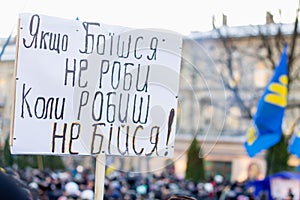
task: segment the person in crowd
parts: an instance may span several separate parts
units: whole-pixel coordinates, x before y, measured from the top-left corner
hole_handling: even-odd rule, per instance
[[[238,199],[238,197],[250,197],[245,189],[243,184],[231,183],[223,181],[216,181],[216,184],[212,184],[210,180],[198,182],[193,182],[189,180],[177,178],[176,175],[167,173],[155,174],[144,174],[129,172],[120,172],[116,171],[114,175],[106,176],[104,185],[105,189],[104,196],[104,200],[194,200],[221,200]],[[30,168],[22,170],[15,170],[8,168],[0,170],[0,199],[15,200],[94,200],[94,191],[95,177],[92,170],[85,170],[75,173],[72,169],[63,171],[39,170]]]
[[[33,200],[33,198],[30,191],[29,191],[27,187],[26,188],[19,179],[17,175],[18,174],[12,174],[6,173],[6,170],[2,168],[0,170],[0,199],[11,200]]]
[[[173,195],[169,198],[167,199],[170,200],[196,200],[196,198],[192,197],[190,197],[182,195]]]
[[[294,198],[294,196],[293,192],[291,188],[290,189],[289,187],[287,196],[286,200],[293,200]]]

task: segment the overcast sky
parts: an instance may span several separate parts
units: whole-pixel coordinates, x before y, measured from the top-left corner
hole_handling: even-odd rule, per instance
[[[76,19],[77,16],[81,21],[91,21],[114,25],[118,25],[136,28],[156,28],[172,30],[186,35],[192,31],[206,31],[212,29],[212,15],[215,15],[216,21],[216,26],[221,25],[223,13],[227,15],[228,25],[232,26],[253,24],[253,25],[265,23],[265,15],[268,10],[274,15],[274,20],[277,22],[289,23],[295,19],[298,0],[198,0],[186,0],[182,1],[166,0],[153,0],[149,1],[139,0],[108,0],[104,1],[100,0],[42,0],[7,0],[1,5],[0,20],[0,37],[8,37],[11,31],[16,29],[18,13],[27,12],[47,15],[70,19]],[[281,8],[281,18],[279,13]]]

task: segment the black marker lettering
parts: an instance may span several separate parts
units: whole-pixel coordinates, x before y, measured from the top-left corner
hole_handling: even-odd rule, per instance
[[[133,147],[133,149],[136,155],[138,156],[142,154],[144,150],[144,148],[141,148],[140,152],[137,152],[136,149],[136,141],[135,143],[136,139],[136,136],[139,129],[143,129],[142,130],[144,129],[142,125],[138,125],[140,126],[137,126],[134,132],[133,137],[132,143]]]
[[[81,83],[82,71],[84,71],[88,69],[88,63],[87,59],[83,59],[81,60],[80,61],[79,76],[78,84],[80,88],[84,88],[87,87],[88,81],[84,81],[86,82],[83,84]]]
[[[80,120],[81,112],[82,107],[86,106],[88,102],[89,96],[89,92],[87,91],[82,91],[80,98],[80,102],[78,111],[77,120]]]
[[[98,121],[100,121],[102,117],[103,105],[103,96],[102,92],[98,91],[95,94],[92,106],[92,114],[93,120]],[[96,114],[96,113],[99,113],[97,117]],[[100,105],[97,107],[95,106]],[[99,99],[98,97],[99,95]]]
[[[111,124],[110,127],[109,136],[108,149],[108,153],[110,156],[111,152],[111,144],[112,136],[113,128],[113,124]]]
[[[142,54],[141,53],[138,57],[137,53],[137,50],[141,50],[143,49],[138,49],[137,44],[138,46],[138,40],[143,39],[141,40],[145,39],[141,36],[137,37],[137,38],[135,42],[134,53],[134,57],[137,59],[141,59],[142,58]]]
[[[45,102],[45,98],[41,97],[38,97],[36,100],[36,102],[34,108],[36,118],[39,119],[43,118],[45,111],[45,106],[46,108]],[[39,110],[41,111],[40,115],[38,115],[38,110]],[[41,105],[41,107],[42,108],[38,109],[38,105]],[[40,102],[42,103],[39,103]]]
[[[91,54],[93,52],[94,46],[94,34],[89,33],[89,27],[92,26],[99,26],[100,28],[100,24],[99,23],[95,23],[83,22],[82,24],[84,28],[86,33],[85,36],[85,43],[84,50],[79,50],[80,53],[87,54]]]
[[[30,112],[30,107],[26,98],[29,93],[30,92],[32,88],[29,88],[25,93],[25,88],[26,86],[24,82],[23,86],[22,95],[22,106],[21,113],[21,117],[24,118],[24,104],[26,104],[27,109],[29,117],[32,117],[31,110]]]
[[[41,33],[40,46],[39,48],[42,49],[47,49],[46,36],[49,37],[49,32],[46,32],[46,34],[43,30]]]
[[[120,81],[121,66],[120,62],[116,61],[114,61],[112,69],[111,78],[111,85],[113,89],[117,89],[119,85]],[[114,78],[115,70],[117,67],[117,76],[116,85],[114,85],[115,80]]]
[[[148,80],[150,68],[150,65],[147,65],[147,73],[145,78],[144,85],[140,90],[139,87],[139,80],[141,75],[140,74],[140,70],[141,72],[140,68],[141,68],[140,64],[138,64],[138,71],[137,75],[136,88],[137,91],[143,91],[147,92]]]
[[[111,104],[111,95],[116,95],[116,92],[111,92],[107,93],[107,122],[112,123],[115,121],[115,117],[116,107],[112,102]],[[112,119],[109,119],[109,116],[112,116]]]
[[[123,52],[125,51],[125,41],[122,41],[122,51],[120,52],[119,53],[120,49],[120,36],[121,38],[120,34],[118,37],[117,48],[117,54],[119,58],[128,58],[129,56],[130,49],[131,39],[131,35],[129,35],[128,39],[127,52]]]
[[[127,123],[128,110],[129,104],[130,94],[127,94],[127,100],[125,104],[122,102],[122,98],[123,94],[121,93],[120,92],[119,107],[119,121],[122,123]],[[123,117],[121,116],[122,108],[125,109],[124,115]]]
[[[104,55],[105,51],[105,35],[98,35],[97,40],[97,54],[102,55]],[[100,52],[100,47],[102,44],[102,49]],[[102,42],[100,42],[100,41],[102,37]]]
[[[40,19],[39,15],[33,15],[31,18],[30,24],[29,26],[29,30],[31,37],[32,35],[32,40],[30,44],[27,45],[26,43],[26,39],[24,37],[23,40],[23,45],[27,48],[31,48],[34,44],[34,48],[37,48],[37,39],[39,28],[40,23]]]
[[[117,145],[118,151],[121,155],[125,155],[125,154],[130,152],[128,152],[128,148],[129,132],[129,126],[126,126],[126,141],[125,145],[126,147],[125,151],[122,152],[120,148],[120,132],[121,126],[119,126],[118,128],[117,141]],[[123,128],[124,126],[124,125],[122,126]]]
[[[74,87],[75,83],[75,79],[76,63],[76,59],[73,59],[73,68],[71,69],[69,69],[69,60],[68,58],[66,59],[66,63],[65,76],[64,85],[67,85],[68,79],[68,74],[70,73],[72,76],[72,85],[70,86]]]
[[[77,140],[78,139],[80,134],[81,126],[79,123],[72,123],[71,126],[70,134],[69,149],[69,153],[72,154],[77,154],[80,152],[73,152],[72,149],[73,140]],[[76,126],[77,128],[77,135],[74,136],[73,133]]]
[[[154,60],[152,59],[156,60],[156,56],[158,44],[158,38],[154,37],[151,39],[150,48],[152,51],[153,49],[152,57],[148,56],[150,55],[147,56],[148,60]]]
[[[100,126],[105,126],[105,123],[98,123],[91,125],[94,127],[92,137],[91,152],[92,155],[97,154],[99,154],[101,152],[103,140],[104,138],[102,134],[97,134],[97,127]],[[100,139],[101,139],[99,143],[101,145],[98,145],[98,151],[95,152],[94,150],[95,146],[96,137],[100,137]]]
[[[132,119],[134,123],[138,123],[145,124],[147,123],[149,108],[150,102],[150,95],[146,95],[148,96],[147,106],[146,108],[144,121],[141,120],[142,111],[143,107],[143,101],[144,97],[140,97],[140,105],[138,111],[138,115],[137,119],[135,119],[137,107],[136,98],[137,100],[137,95],[136,93],[134,97],[133,114]]]
[[[132,83],[132,74],[128,72],[127,71],[127,66],[134,66],[134,64],[132,63],[125,63],[124,66],[125,64],[124,73],[124,77],[123,90],[128,91],[130,90]],[[128,88],[126,88],[126,82],[128,81],[125,81],[129,78],[129,84],[127,84],[128,86]],[[128,78],[126,78],[127,76]]]
[[[33,15],[30,22],[29,27],[29,32],[32,37],[31,42],[28,43],[30,44],[26,44],[27,42],[25,38],[23,38],[23,44],[25,48],[37,48],[46,50],[55,51],[59,54],[62,51],[67,51],[68,45],[68,35],[60,33],[46,32],[48,31],[41,30],[40,32],[40,25],[41,21],[39,15]],[[38,45],[38,40],[39,42],[39,48]]]
[[[53,108],[54,98],[52,97],[53,98],[49,98],[46,104],[45,114],[44,115],[43,119],[44,119],[48,118],[48,112],[49,110],[49,119],[52,119],[52,112]]]
[[[108,72],[109,68],[109,60],[102,60],[100,69],[99,82],[99,87],[101,90],[102,86],[102,78],[103,74],[106,74]]]
[[[58,135],[56,132],[57,130],[57,122],[54,122],[53,126],[52,137],[52,151],[51,149],[52,153],[55,151],[56,142],[55,144],[56,139],[62,138],[62,142],[61,151],[58,152],[64,153],[65,151],[65,141],[66,137],[67,123],[64,123],[63,128],[63,133],[62,135]]]
[[[49,42],[49,49],[52,50],[56,50],[58,54],[59,52],[60,54],[60,34],[52,33],[50,33]]]
[[[64,110],[65,104],[65,98],[62,99],[62,102],[60,111],[60,115],[58,115],[58,107],[59,103],[57,102],[59,102],[59,98],[56,98],[55,109],[55,119],[61,119],[62,121],[64,114],[64,112],[65,108]]]
[[[159,136],[158,138],[159,134],[159,127],[157,126],[155,126],[151,128],[151,132],[150,143],[153,144],[154,144],[154,146],[152,150],[151,151],[151,152],[144,154],[147,156],[151,156],[154,152],[156,149],[156,154],[158,157],[157,147],[158,149]],[[154,142],[152,141],[153,135],[155,132],[156,130],[155,140]]]
[[[113,43],[114,33],[109,33],[110,39],[111,37],[110,42],[110,55],[114,54],[113,53]]]
[[[68,36],[67,35],[63,35],[62,38],[62,46],[61,47],[62,51],[67,51],[68,45]]]

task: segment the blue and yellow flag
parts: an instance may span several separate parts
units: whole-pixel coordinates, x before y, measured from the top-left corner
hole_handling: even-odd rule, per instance
[[[280,141],[282,134],[282,121],[284,114],[285,109],[287,102],[287,95],[288,91],[287,87],[288,83],[288,71],[287,60],[288,62],[287,53],[287,45],[286,45],[281,55],[280,61],[276,68],[273,76],[269,83],[268,83],[264,92],[258,103],[257,110],[255,115],[253,119],[253,126],[248,130],[247,135],[247,140],[245,143],[245,147],[248,154],[251,157],[255,156],[258,153],[263,150],[271,147]]]
[[[296,157],[300,158],[300,123],[297,130],[298,131],[296,131],[291,139],[288,147],[288,151],[292,154],[298,156]]]

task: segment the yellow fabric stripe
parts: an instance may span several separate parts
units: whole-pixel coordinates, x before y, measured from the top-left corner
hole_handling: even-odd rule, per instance
[[[248,145],[252,145],[257,138],[255,131],[256,130],[252,127],[250,128],[249,129],[247,133],[247,137],[246,135],[247,138],[247,141]]]
[[[288,77],[285,75],[281,75],[283,76],[280,76],[279,80],[282,84],[287,85],[288,83]]]
[[[274,83],[269,86],[269,90],[282,96],[285,97],[287,96],[287,87],[283,85],[276,83]]]
[[[267,95],[266,95],[264,100],[269,103],[272,104],[282,107],[285,107],[287,105],[287,101],[285,97],[274,94],[269,94]]]

